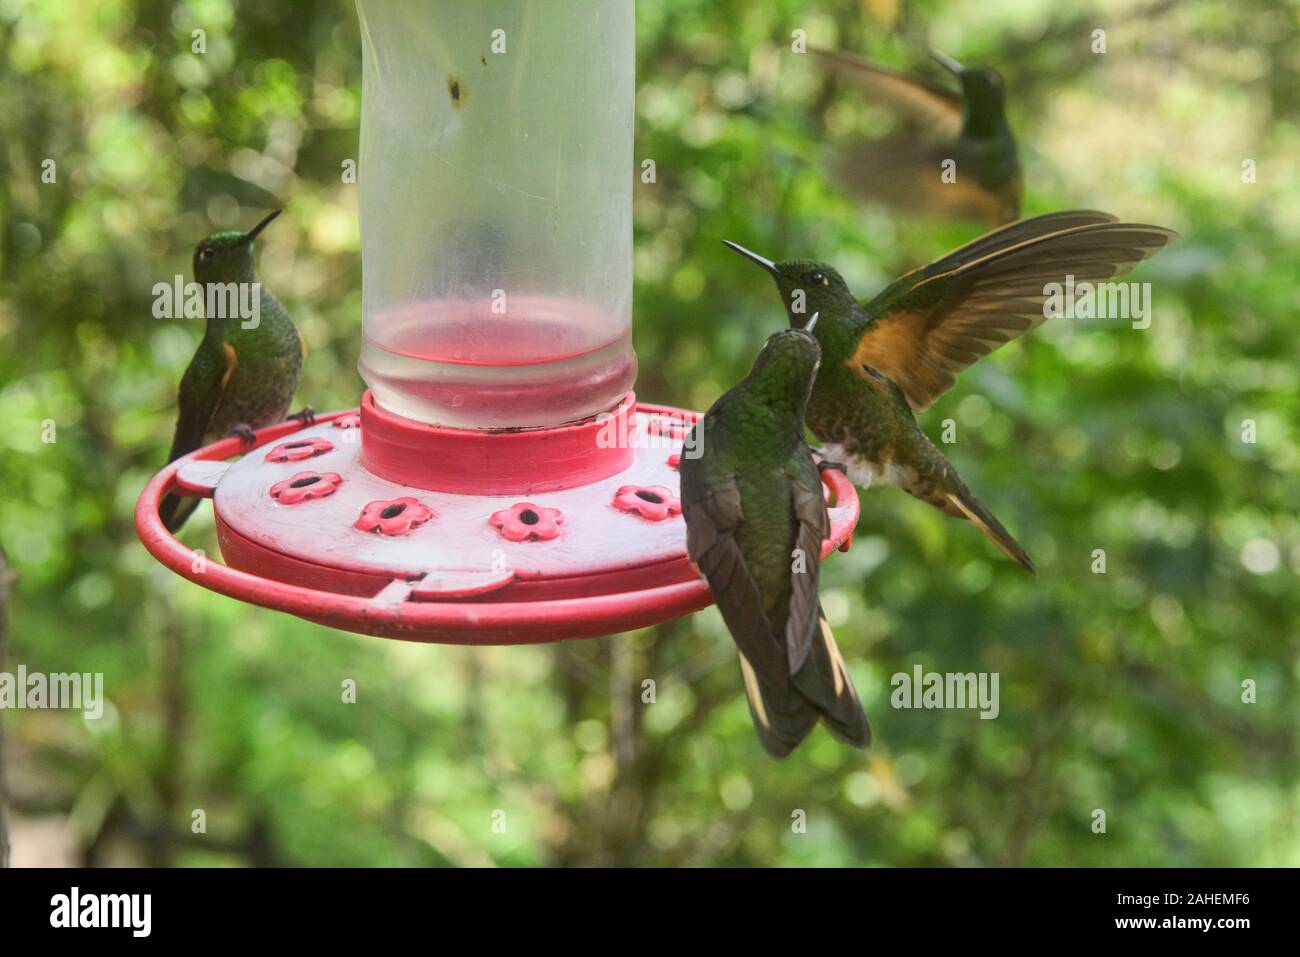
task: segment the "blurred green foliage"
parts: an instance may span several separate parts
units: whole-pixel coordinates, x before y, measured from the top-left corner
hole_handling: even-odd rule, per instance
[[[703,409],[741,375],[782,316],[770,283],[718,242],[728,237],[777,258],[811,254],[834,261],[863,294],[978,233],[977,227],[910,222],[847,201],[821,171],[836,136],[889,122],[789,50],[792,30],[905,67],[923,67],[927,45],[1001,69],[1026,162],[1027,214],[1086,206],[1179,229],[1184,238],[1132,276],[1153,284],[1154,323],[1056,321],[979,364],[922,419],[933,438],[950,417],[959,431],[949,457],[1040,564],[1031,580],[974,532],[891,489],[866,492],[854,549],[827,561],[823,597],[877,735],[870,752],[852,752],[819,731],[787,762],[768,760],[754,739],[729,639],[715,610],[630,635],[541,648],[418,647],[337,632],[220,598],[161,570],[135,540],[131,508],[169,446],[175,386],[201,331],[196,323],[152,318],[151,285],[188,270],[192,245],[213,228],[245,227],[272,204],[288,210],[259,244],[261,275],[293,312],[310,346],[300,398],[323,410],[356,404],[360,281],[355,189],[339,173],[358,148],[360,46],[354,9],[343,1],[0,0],[0,535],[18,571],[9,669],[104,672],[110,708],[98,723],[64,711],[6,713],[19,862],[234,864],[1299,864],[1300,561],[1296,250],[1300,235],[1300,14],[1295,3],[1136,3],[669,0],[638,5],[637,160],[655,159],[657,182],[636,185],[636,333],[642,398]],[[1001,673],[1001,716],[890,708],[890,676],[919,664],[930,670]],[[217,554],[207,509],[185,528],[185,541]],[[206,30],[207,53],[191,54],[192,30]],[[1095,28],[1107,29],[1107,53],[1090,52]],[[206,811],[207,834],[191,833],[192,810]],[[656,680],[657,702],[641,704],[643,679]],[[342,704],[340,685],[357,681],[357,703]],[[1093,809],[1107,812],[1106,834],[1091,831]],[[1242,183],[1243,160],[1256,161],[1257,183]]]

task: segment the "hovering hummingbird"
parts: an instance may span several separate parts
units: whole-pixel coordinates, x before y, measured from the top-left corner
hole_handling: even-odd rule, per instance
[[[251,446],[254,430],[284,420],[298,383],[305,349],[300,335],[281,303],[261,285],[258,323],[247,323],[239,317],[207,316],[205,333],[181,381],[178,396],[179,413],[168,461],[173,461],[207,443],[231,434],[238,434]],[[194,280],[207,291],[209,284],[250,283],[257,282],[252,242],[281,211],[276,209],[246,233],[231,231],[216,232],[198,244],[193,255]],[[175,533],[197,506],[199,499],[168,495],[159,506],[164,526]],[[296,416],[309,423],[314,416],[308,408]]]
[[[884,67],[847,52],[810,48],[811,52],[829,63],[870,95],[918,122],[924,132],[893,136],[884,141],[850,148],[838,162],[837,172],[854,191],[913,212],[999,224],[1018,219],[1021,200],[1021,175],[1016,142],[1006,118],[1003,80],[991,67],[966,67],[935,49],[930,56],[957,77],[960,93],[923,77]]]
[[[1010,558],[1033,574],[1034,563],[999,521],[977,501],[950,463],[918,427],[915,416],[955,383],[954,374],[1043,321],[1049,286],[1072,274],[1076,281],[1103,281],[1124,273],[1178,237],[1174,231],[1158,226],[1122,223],[1106,213],[1082,210],[1054,213],[1009,224],[986,234],[936,261],[906,274],[865,304],[860,304],[834,267],[811,260],[771,261],[731,242],[725,243],[759,265],[775,279],[792,325],[800,325],[807,310],[821,314],[816,333],[826,365],[818,376],[807,409],[808,426],[825,446],[824,456],[844,463],[850,478],[864,488],[877,481],[893,484],[951,516],[969,520]]]
[[[737,648],[751,713],[761,743],[772,756],[786,757],[821,719],[836,738],[861,748],[870,743],[869,725],[818,601],[819,550],[830,528],[818,468],[805,441],[804,412],[822,354],[814,335],[815,314],[805,329],[785,330],[771,335],[747,377],[718,400],[697,425],[687,447],[703,450],[698,458],[683,457],[680,466],[682,506],[687,528],[687,553],[706,578]]]

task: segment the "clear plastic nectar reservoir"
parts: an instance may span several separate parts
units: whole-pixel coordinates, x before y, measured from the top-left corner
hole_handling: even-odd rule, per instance
[[[364,337],[358,368],[378,403],[391,412],[426,423],[478,429],[552,426],[582,419],[613,407],[634,384],[636,364],[631,342],[634,37],[632,0],[562,3],[524,0],[358,0],[363,37],[364,73],[359,178],[363,263]]]

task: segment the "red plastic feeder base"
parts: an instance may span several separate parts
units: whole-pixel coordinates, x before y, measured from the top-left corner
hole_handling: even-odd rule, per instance
[[[698,413],[637,403],[631,394],[612,412],[578,424],[547,429],[487,432],[427,426],[379,409],[367,392],[360,408],[319,417],[311,427],[287,422],[261,430],[251,451],[236,438],[223,439],[168,465],[149,482],[136,505],[136,525],[143,544],[160,562],[192,581],[228,596],[344,630],[406,640],[475,644],[537,643],[610,634],[659,623],[708,606],[713,597],[686,557],[677,466]],[[176,540],[158,519],[158,504],[172,491],[213,498],[219,542],[227,566],[202,557]],[[832,530],[822,555],[847,544],[858,517],[857,493],[841,472],[825,471]]]

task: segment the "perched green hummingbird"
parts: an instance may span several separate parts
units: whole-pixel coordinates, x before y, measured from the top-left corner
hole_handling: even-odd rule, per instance
[[[1006,117],[1003,80],[997,71],[989,67],[966,67],[935,49],[930,56],[958,78],[960,93],[923,77],[884,67],[847,52],[810,48],[811,52],[826,61],[873,97],[888,103],[922,127],[920,135],[909,133],[848,150],[837,164],[837,172],[853,191],[908,211],[949,218],[973,219],[997,225],[1018,219],[1021,201],[1021,176],[1017,146]]]
[[[283,306],[265,286],[260,286],[258,322],[254,323],[238,316],[207,315],[204,335],[181,380],[178,395],[179,414],[168,462],[172,461],[214,440],[237,433],[251,446],[254,430],[284,420],[299,380],[305,349],[301,336]],[[281,211],[276,209],[246,233],[231,231],[216,232],[198,244],[193,255],[193,277],[205,291],[212,284],[251,284],[257,282],[253,253],[253,241]],[[198,499],[168,495],[160,505],[160,516],[169,531],[177,531],[199,503]],[[308,423],[313,418],[310,408],[297,415]]]
[[[825,364],[817,378],[807,410],[808,426],[824,445],[823,455],[846,465],[849,478],[864,488],[877,481],[893,484],[951,516],[971,521],[1010,558],[1033,574],[1034,563],[996,518],[977,501],[950,463],[918,427],[915,416],[955,383],[954,374],[1045,320],[1052,284],[1068,280],[1099,282],[1121,275],[1178,237],[1164,227],[1117,222],[1110,214],[1081,210],[1054,213],[1009,224],[984,235],[931,264],[908,273],[863,305],[832,266],[812,260],[771,261],[731,242],[725,243],[759,265],[775,279],[792,325],[798,326],[809,311],[821,314],[816,330]]]
[[[818,601],[819,552],[830,527],[818,469],[806,440],[804,414],[822,353],[812,332],[818,317],[814,315],[806,328],[776,332],[767,341],[748,376],[719,399],[696,426],[685,447],[701,449],[699,457],[683,457],[680,466],[682,510],[687,526],[687,554],[706,578],[737,648],[751,713],[761,744],[775,757],[786,757],[821,719],[836,738],[858,747],[866,747],[870,739],[869,725]]]

